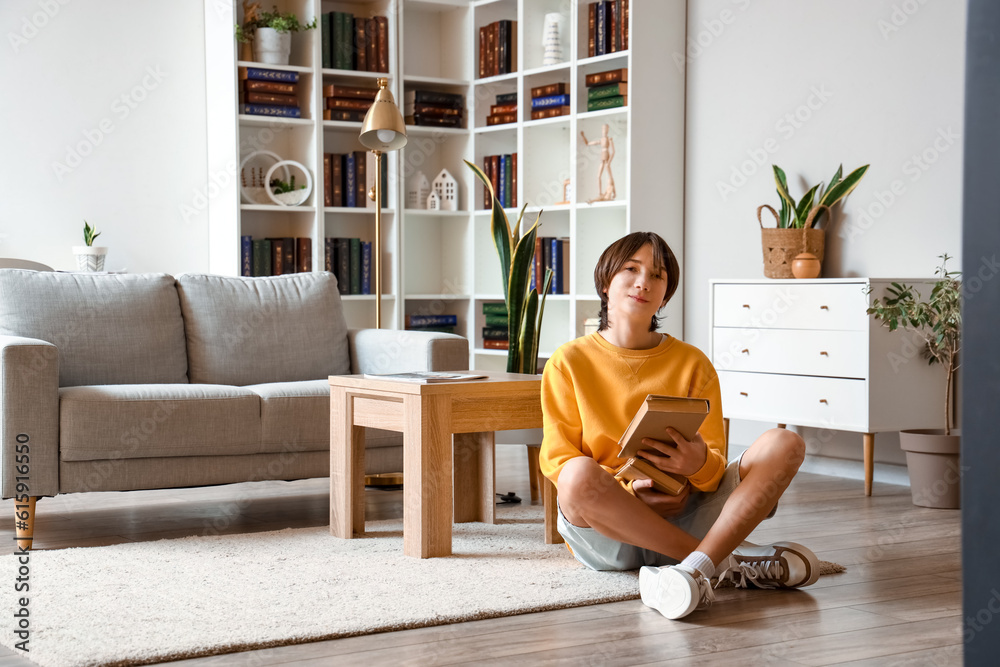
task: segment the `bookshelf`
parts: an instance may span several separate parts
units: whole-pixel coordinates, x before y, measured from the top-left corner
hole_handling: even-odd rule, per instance
[[[403,112],[407,91],[422,90],[465,95],[464,128],[407,126],[408,145],[389,157],[389,190],[383,220],[383,326],[401,328],[409,315],[455,314],[458,332],[470,339],[472,368],[504,369],[507,351],[483,348],[483,302],[502,301],[502,285],[482,188],[463,160],[483,165],[484,156],[517,153],[517,203],[528,202],[526,221],[543,209],[539,236],[569,238],[567,291],[546,298],[540,356],[546,356],[562,343],[582,334],[584,319],[595,316],[599,307],[591,276],[600,252],[614,239],[635,230],[655,230],[671,244],[683,266],[684,66],[676,56],[685,52],[686,9],[684,0],[630,0],[629,49],[605,55],[588,56],[588,3],[582,0],[387,0],[348,3],[319,0],[286,0],[278,9],[299,12],[302,19],[333,10],[388,15],[390,38],[389,86]],[[289,152],[322,179],[322,153],[362,149],[357,141],[360,123],[316,120],[315,113],[298,122],[243,117],[233,113],[237,92],[233,73],[237,65],[231,29],[241,9],[235,2],[228,17],[212,2],[206,11],[209,106],[209,174],[224,172],[252,136],[277,152]],[[238,274],[239,236],[253,231],[281,237],[287,229],[313,238],[313,267],[321,270],[323,236],[366,236],[374,227],[373,209],[324,208],[321,188],[301,210],[264,210],[232,205],[239,197],[235,183],[208,200],[212,272]],[[323,83],[374,82],[374,73],[322,69],[319,30],[294,35],[292,62],[308,82],[311,110],[321,109]],[[479,28],[501,20],[514,21],[518,68],[509,74],[479,77]],[[421,172],[430,183],[445,168],[458,182],[458,211],[430,210],[406,206],[406,191]],[[586,75],[618,68],[628,68],[628,106],[587,112]],[[612,163],[617,199],[587,203],[598,195],[599,147],[583,145],[580,131],[593,141],[607,123],[616,151]],[[533,121],[530,112],[530,89],[554,83],[569,84],[569,114]],[[542,65],[542,31],[547,13],[564,14],[564,63]],[[349,326],[371,326],[375,320],[373,296],[345,298]],[[515,123],[486,125],[497,94],[518,93]],[[681,290],[665,311],[664,330],[679,336],[682,332]],[[571,180],[569,203],[562,203],[564,179]],[[513,222],[518,210],[507,210]]]

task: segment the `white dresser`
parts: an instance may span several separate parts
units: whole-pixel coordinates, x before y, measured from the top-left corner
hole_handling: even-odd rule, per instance
[[[872,298],[883,295],[890,282],[914,283],[925,298],[929,295],[932,281],[921,279],[848,278],[804,280],[710,280],[710,335],[709,355],[719,374],[727,429],[729,419],[742,419],[863,433],[866,496],[871,494],[875,433],[916,428],[940,428],[944,426],[944,369],[939,365],[929,366],[912,332],[890,332],[865,312]]]

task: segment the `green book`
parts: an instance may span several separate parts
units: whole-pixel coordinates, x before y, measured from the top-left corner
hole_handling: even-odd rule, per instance
[[[588,100],[587,107],[587,111],[592,111],[611,108],[622,107],[627,104],[627,96],[617,96],[602,98],[594,100]]]
[[[592,87],[588,89],[588,100],[592,100],[610,97],[627,95],[627,83],[615,83],[607,85]]]
[[[508,324],[506,312],[505,314],[485,314],[485,323],[486,327],[502,327],[506,328]]]
[[[324,13],[321,17],[322,67],[328,69],[332,67],[331,48],[331,22],[332,17],[330,13]]]
[[[483,302],[482,309],[483,313],[487,315],[503,315],[505,322],[506,322],[507,311],[506,304],[502,302]]]
[[[361,255],[361,242],[359,238],[349,238],[350,256],[350,286],[349,293],[356,295],[361,294],[361,270],[362,266]]]
[[[253,242],[253,277],[271,276],[271,242],[266,239],[255,239]]]

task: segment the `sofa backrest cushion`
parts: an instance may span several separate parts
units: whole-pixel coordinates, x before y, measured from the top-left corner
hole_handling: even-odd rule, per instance
[[[0,334],[45,340],[58,347],[59,386],[107,384],[187,383],[187,362],[183,321],[173,277],[165,274],[105,274],[38,272],[28,270],[0,269]]]
[[[350,365],[346,323],[335,277],[330,273],[300,273],[281,276],[253,278],[195,274],[182,274],[176,278],[187,340],[190,382],[195,383],[226,384],[241,386],[273,382],[324,379],[328,376],[349,373]]]

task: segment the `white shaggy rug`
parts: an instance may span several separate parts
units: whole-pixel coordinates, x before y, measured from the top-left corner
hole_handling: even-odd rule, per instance
[[[15,652],[45,667],[140,664],[385,631],[471,620],[638,597],[636,573],[596,573],[579,566],[564,545],[544,545],[540,507],[497,507],[501,524],[455,524],[452,557],[422,560],[402,556],[401,520],[368,522],[369,537],[347,541],[332,537],[325,527],[209,537],[197,537],[110,546],[31,552],[29,592],[13,591],[19,565],[13,555],[2,556],[4,629],[0,633],[0,643],[12,649],[19,640],[10,622],[22,596],[29,598],[29,653]]]

